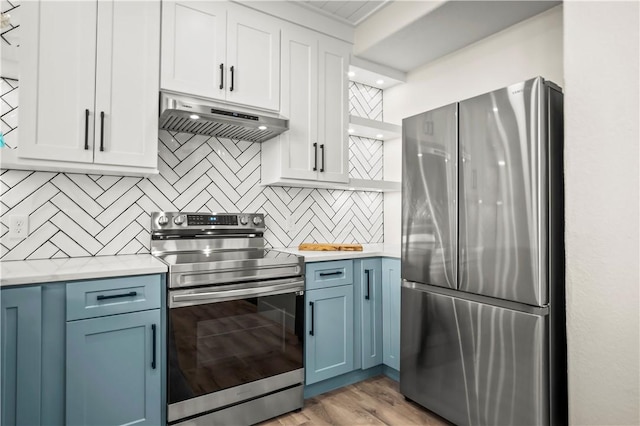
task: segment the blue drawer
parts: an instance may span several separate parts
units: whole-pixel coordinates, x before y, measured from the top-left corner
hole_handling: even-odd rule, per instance
[[[66,285],[66,295],[67,304],[66,313],[67,321],[105,316],[130,312],[159,308],[161,304],[161,275],[142,275],[114,278],[71,282]]]
[[[343,260],[339,261],[315,262],[306,264],[306,290],[318,289],[337,286],[353,284],[353,260]]]

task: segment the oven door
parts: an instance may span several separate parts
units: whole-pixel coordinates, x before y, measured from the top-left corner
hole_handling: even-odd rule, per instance
[[[210,411],[281,389],[301,384],[304,379],[303,361],[304,319],[304,282],[302,277],[287,279],[169,291],[168,380],[168,422]]]

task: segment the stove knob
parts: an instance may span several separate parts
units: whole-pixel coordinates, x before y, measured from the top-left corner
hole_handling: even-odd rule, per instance
[[[167,224],[169,221],[167,217],[165,216],[160,216],[157,221],[159,225],[163,226]]]
[[[258,216],[255,216],[253,219],[253,224],[257,226],[261,224],[262,222],[262,218]]]
[[[184,216],[181,215],[174,218],[174,223],[177,225],[182,225],[184,222]]]
[[[248,220],[246,216],[242,216],[241,218],[240,216],[240,221],[241,225],[246,225],[248,224]]]

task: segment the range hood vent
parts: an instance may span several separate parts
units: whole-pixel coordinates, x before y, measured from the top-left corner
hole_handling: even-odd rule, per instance
[[[288,130],[288,120],[280,117],[268,115],[264,113],[244,112],[230,109],[202,100],[180,96],[161,93],[161,110],[158,128],[166,130],[248,141],[260,143],[270,139]]]

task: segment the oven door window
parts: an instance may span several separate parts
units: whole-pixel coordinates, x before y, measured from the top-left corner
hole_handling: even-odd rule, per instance
[[[169,404],[174,403],[302,368],[303,364],[303,296],[284,294],[204,304],[169,309]]]

